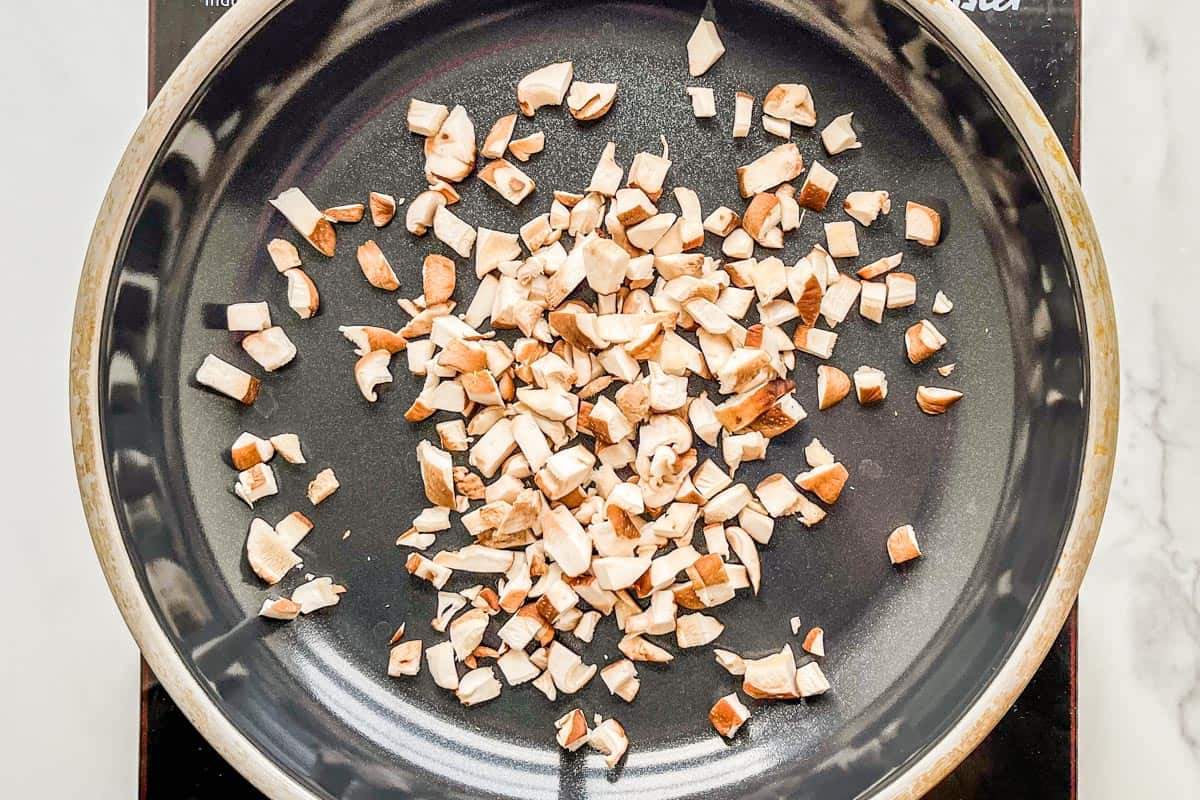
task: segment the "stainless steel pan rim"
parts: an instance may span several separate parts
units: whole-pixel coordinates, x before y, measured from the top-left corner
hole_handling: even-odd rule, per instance
[[[1069,160],[1041,109],[998,50],[955,5],[947,0],[891,0],[920,18],[927,29],[957,51],[1008,113],[1041,176],[1064,227],[1078,277],[1078,289],[1087,323],[1089,412],[1086,455],[1074,514],[1055,572],[1029,624],[1001,670],[948,734],[878,792],[881,798],[917,797],[934,786],[974,749],[1012,705],[1046,655],[1073,604],[1097,538],[1111,480],[1117,431],[1119,388],[1118,349],[1113,308],[1105,266],[1094,225]],[[275,798],[313,798],[317,796],[274,763],[231,723],[199,684],[161,627],[141,590],[121,534],[105,474],[99,418],[98,351],[107,290],[124,229],[144,178],[169,131],[192,97],[240,40],[285,0],[244,0],[224,15],[181,64],[154,101],[121,160],[100,211],[86,257],[78,294],[71,348],[70,407],[77,475],[92,538],[112,593],[147,662],[189,719],[226,760],[263,792]]]

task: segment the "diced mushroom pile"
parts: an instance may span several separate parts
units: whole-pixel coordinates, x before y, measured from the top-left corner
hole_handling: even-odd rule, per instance
[[[871,323],[917,302],[916,277],[900,271],[902,253],[842,273],[836,260],[859,257],[858,232],[892,210],[889,192],[868,187],[847,194],[843,218],[823,222],[824,240],[790,267],[775,255],[810,212],[824,214],[839,179],[827,162],[806,165],[791,132],[817,126],[816,100],[805,85],[781,82],[761,99],[764,130],[787,140],[731,173],[747,205],[705,209],[697,191],[670,183],[672,162],[665,138],[659,153],[622,154],[614,141],[603,145],[590,179],[560,188],[516,231],[492,230],[468,224],[455,184],[468,179],[482,154],[478,178],[514,207],[530,201],[536,183],[504,154],[524,163],[549,147],[540,130],[515,139],[517,112],[495,121],[480,148],[467,108],[411,99],[406,124],[423,139],[427,186],[403,210],[403,223],[414,238],[431,235],[473,266],[479,287],[464,308],[455,300],[459,262],[441,254],[424,256],[419,294],[397,301],[411,319],[400,329],[352,323],[339,328],[358,356],[352,374],[365,403],[381,402],[399,353],[422,383],[403,415],[411,424],[441,417],[414,452],[428,502],[395,543],[408,549],[407,572],[437,591],[431,626],[443,639],[427,648],[401,626],[390,643],[389,676],[418,675],[423,654],[435,683],[469,706],[488,702],[509,686],[530,683],[549,699],[578,692],[598,674],[612,696],[634,703],[640,687],[636,662],[670,662],[675,656],[654,639],[672,635],[678,649],[707,647],[725,631],[717,610],[740,593],[758,594],[762,578],[759,548],[771,541],[777,522],[793,517],[810,529],[831,513],[851,475],[817,438],[803,450],[810,468],[793,477],[777,472],[751,485],[736,480],[740,465],[767,459],[771,441],[807,418],[795,395],[799,358],[830,359],[852,306]],[[618,83],[577,81],[570,61],[539,68],[516,82],[516,107],[523,118],[562,104],[578,120],[599,120],[617,103]],[[815,697],[831,688],[816,660],[800,664],[789,645],[760,659],[714,649],[717,660],[756,701]],[[325,258],[336,253],[336,227],[365,219],[382,228],[399,215],[404,200],[373,191],[366,202],[321,209],[295,187],[271,201],[302,238]],[[306,464],[295,433],[262,438],[245,432],[231,446],[236,495],[250,506],[278,491],[271,458]],[[295,550],[314,525],[295,511],[275,525],[254,518],[245,545],[251,568],[271,586],[302,562]],[[286,367],[297,350],[263,301],[228,305],[228,329],[245,333],[243,349],[266,373]],[[556,721],[556,741],[570,751],[587,744],[615,766],[629,745],[621,723],[574,708]],[[887,400],[887,375],[865,364],[851,374],[822,363],[810,375],[822,412],[854,393],[863,406]],[[294,244],[275,238],[267,248],[272,263],[287,279],[287,303],[301,320],[318,313],[319,295]],[[286,598],[268,598],[260,614],[284,620],[337,603],[343,587],[314,577]],[[260,379],[210,354],[196,373],[197,382],[246,404],[255,403]],[[699,78],[720,59],[725,49],[714,23],[702,19],[687,44],[689,75]],[[382,248],[371,239],[356,250],[363,277],[382,292],[398,292],[403,284]],[[905,207],[906,238],[932,248],[942,237],[938,211],[910,200]],[[948,339],[926,318],[903,335],[913,366],[940,353]],[[714,704],[708,717],[718,734],[732,738],[752,714],[734,691]],[[819,134],[828,158],[863,147],[849,113],[834,118]],[[582,651],[604,623],[620,629],[619,658],[600,670]],[[895,565],[922,555],[913,528],[906,524],[885,537],[887,555]],[[915,401],[926,414],[943,414],[963,396],[952,388],[920,386]],[[688,86],[681,96],[699,117],[713,117],[717,99],[708,87]],[[745,137],[751,129],[756,97],[737,93],[732,136]],[[312,476],[307,498],[318,505],[339,488],[333,469]],[[801,649],[815,659],[826,655],[822,628],[806,632]],[[458,527],[474,539],[466,547],[438,547],[439,535]],[[954,304],[939,290],[932,313],[948,314]],[[719,450],[722,463],[700,456],[696,440]],[[724,261],[699,251],[716,236]],[[455,591],[446,588],[457,574],[477,584]]]

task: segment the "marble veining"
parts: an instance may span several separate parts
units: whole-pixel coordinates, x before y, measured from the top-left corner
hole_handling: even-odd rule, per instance
[[[1200,431],[1193,422],[1200,390],[1200,350],[1195,343],[1193,298],[1200,288],[1194,227],[1200,159],[1191,141],[1200,116],[1193,100],[1200,55],[1194,41],[1200,8],[1192,3],[1084,0],[1083,182],[1104,244],[1116,306],[1122,358],[1122,419],[1113,489],[1101,537],[1081,595],[1079,779],[1081,798],[1181,797],[1200,789],[1200,532],[1196,523],[1200,498],[1193,482],[1200,471]]]

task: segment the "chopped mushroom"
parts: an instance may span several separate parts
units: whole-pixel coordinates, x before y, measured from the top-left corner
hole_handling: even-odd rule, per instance
[[[939,289],[935,295],[935,299],[932,308],[933,313],[941,315],[948,314],[953,309],[954,305],[946,295]]]
[[[297,248],[292,243],[285,240],[276,238],[269,242],[267,248],[268,254],[278,272],[284,273],[291,269],[301,266],[301,260]]]
[[[821,657],[825,657],[824,640],[824,630],[820,627],[813,627],[808,631],[802,645],[804,650],[816,656]]]
[[[330,577],[317,577],[297,587],[292,594],[291,600],[300,605],[301,613],[306,615],[320,609],[337,605],[340,601],[340,595],[346,592],[345,587],[334,583]]]
[[[308,485],[307,490],[307,497],[312,505],[318,505],[334,493],[341,487],[332,468],[326,468],[318,473]]]
[[[887,538],[887,550],[892,564],[899,564],[920,557],[922,554],[919,547],[914,529],[911,525],[904,525],[895,529]]]
[[[846,213],[863,225],[869,227],[878,217],[880,213],[889,214],[891,209],[889,193],[885,191],[856,191],[848,194],[843,203],[843,207]]]
[[[423,294],[427,305],[434,305],[444,303],[449,300],[453,293],[456,285],[456,269],[453,261],[446,257],[436,254],[427,254],[424,259],[422,269]]]
[[[543,151],[545,144],[545,136],[544,132],[539,131],[528,136],[510,141],[508,147],[509,151],[514,157],[523,162],[527,161],[534,155]]]
[[[336,246],[336,234],[332,224],[300,189],[294,187],[285,191],[270,202],[288,221],[298,233],[319,252],[328,257],[333,257]]]
[[[956,367],[956,363],[953,362],[937,368],[937,372],[943,377],[949,377],[954,371]]]
[[[512,163],[501,158],[490,162],[478,173],[479,178],[513,205],[519,205],[535,188],[535,182]],[[437,228],[438,216],[435,216],[435,235],[450,245],[465,258],[470,256],[470,244],[466,246],[465,251],[440,235]],[[443,209],[439,209],[436,215],[450,214]]]
[[[272,442],[260,438],[248,432],[243,432],[235,440],[230,450],[231,461],[236,469],[245,470],[257,464],[269,461],[275,455],[275,448]]]
[[[797,688],[801,697],[807,698],[827,693],[831,687],[819,665],[814,661],[804,665],[797,670],[796,677]]]
[[[923,412],[930,415],[939,415],[945,413],[949,407],[962,399],[963,393],[958,391],[939,387],[919,386],[916,391],[916,402]]]
[[[852,126],[853,113],[837,116],[831,123],[822,130],[821,135],[822,142],[826,150],[831,156],[853,149],[857,149],[862,147]]]
[[[295,619],[300,613],[300,605],[287,598],[267,598],[260,609],[259,616],[266,618],[286,621]]]
[[[743,197],[750,197],[758,193],[772,190],[780,184],[795,179],[804,171],[803,160],[795,143],[789,142],[777,147],[750,163],[737,169],[739,190]]]
[[[502,157],[508,146],[515,127],[517,114],[502,116],[494,123],[479,151],[484,158],[493,159]]]
[[[389,652],[389,657],[387,673],[390,677],[415,676],[420,672],[422,649],[422,640],[408,640],[395,645]]]
[[[363,397],[369,402],[376,402],[378,397],[375,389],[379,384],[390,383],[393,379],[389,369],[391,353],[386,350],[377,350],[368,353],[359,358],[354,369],[356,383]]]
[[[715,730],[722,736],[731,739],[750,717],[750,711],[741,701],[736,692],[734,692],[719,699],[712,707],[709,713],[709,719]]]
[[[687,43],[687,49],[689,73],[692,77],[699,77],[707,72],[725,52],[725,48],[721,40],[715,25],[712,21],[701,18],[698,23]]]
[[[561,62],[548,65],[528,74],[517,83],[516,92],[519,108],[524,115],[532,117],[538,108],[550,105],[561,105],[573,78],[573,66],[571,62]]]
[[[329,219],[334,222],[343,223],[356,223],[361,221],[365,214],[365,204],[357,203],[338,206],[325,209],[323,213]]]
[[[363,275],[372,286],[389,291],[393,291],[399,288],[400,284],[394,271],[378,245],[374,240],[368,240],[357,248],[357,259]]]
[[[887,308],[892,309],[903,308],[915,304],[916,298],[916,280],[914,276],[908,273],[889,272],[885,279],[887,290]]]
[[[257,398],[260,387],[259,380],[214,355],[208,354],[195,374],[197,382],[246,405],[252,405]]]
[[[939,213],[933,209],[909,200],[906,205],[905,219],[906,223],[905,239],[915,241],[926,246],[934,246],[938,244],[941,234],[941,218]]]
[[[372,191],[369,195],[369,208],[373,225],[377,228],[382,228],[389,224],[395,216],[397,208],[397,202],[394,196]]]
[[[939,351],[948,341],[930,321],[923,319],[906,330],[905,335],[905,343],[908,359],[913,364],[921,363]]]
[[[600,671],[600,676],[610,692],[629,703],[633,702],[640,688],[640,683],[634,663],[627,659],[622,659],[608,665]]]
[[[284,273],[288,281],[287,297],[289,307],[302,319],[310,318],[318,312],[320,301],[319,294],[316,286],[306,273],[301,268],[293,268]]]
[[[745,138],[749,133],[751,128],[754,99],[752,95],[740,91],[735,94],[735,112],[732,133],[733,138]]]
[[[858,400],[863,406],[883,401],[887,395],[887,381],[884,371],[868,366],[860,366],[853,374],[854,383]]]
[[[762,658],[745,660],[745,670],[742,689],[749,696],[756,699],[794,699],[800,696],[796,683],[796,669],[794,656],[789,645],[785,645],[778,653]]]
[[[823,166],[818,162],[814,162],[802,186],[796,199],[800,206],[818,212],[824,211],[838,181],[838,177]],[[830,252],[836,256],[831,245]],[[828,235],[829,224],[825,227]]]
[[[566,100],[569,112],[576,120],[587,121],[595,120],[604,116],[611,108],[616,98],[618,87],[617,83],[590,83],[576,80],[571,85]]]
[[[798,84],[777,84],[769,91],[764,99],[763,108],[765,114],[805,127],[813,127],[816,123],[816,113],[812,95],[806,86]]]
[[[411,97],[407,114],[407,127],[412,132],[426,137],[436,135],[450,113],[448,108],[443,105],[424,101]]]
[[[571,752],[576,751],[587,743],[591,733],[584,714],[580,709],[576,708],[569,711],[555,722],[557,743],[563,748]]]
[[[480,704],[494,699],[499,696],[502,690],[502,685],[495,677],[493,667],[481,667],[468,671],[459,681],[455,693],[461,704],[468,707]]]
[[[408,207],[406,214],[406,230],[418,236],[423,236],[434,223],[437,210],[446,204],[446,199],[442,193],[430,190],[419,193]]]
[[[226,307],[226,328],[231,331],[240,332],[255,332],[264,330],[271,327],[270,311],[266,302],[245,302],[231,304]]]
[[[287,573],[301,563],[301,559],[293,552],[286,539],[278,534],[270,524],[260,518],[255,518],[250,526],[246,542],[247,559],[252,569],[257,576],[269,585],[274,585],[284,578]]]
[[[859,256],[859,250],[854,222],[846,221],[835,222],[825,223],[824,228],[827,241],[827,247],[829,254],[835,258],[851,258]]]
[[[425,141],[425,170],[427,179],[433,184],[435,178],[453,182],[464,180],[475,167],[476,147],[474,126],[463,106],[455,106],[450,112],[435,135],[428,137]]]
[[[699,119],[716,117],[716,113],[714,91],[708,87],[686,87],[686,92],[690,97],[694,116]]]

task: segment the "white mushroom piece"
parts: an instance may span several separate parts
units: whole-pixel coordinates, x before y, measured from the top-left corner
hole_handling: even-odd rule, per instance
[[[715,25],[712,21],[701,18],[698,23],[687,43],[687,49],[689,73],[692,77],[697,77],[706,73],[725,52],[725,48],[721,40]]]
[[[374,350],[360,357],[356,363],[354,370],[356,383],[362,396],[369,402],[376,402],[378,398],[376,387],[381,384],[390,383],[393,379],[389,370],[391,354],[388,350]]]
[[[270,309],[266,302],[244,302],[226,305],[226,328],[231,331],[238,332],[257,332],[271,327]]]
[[[617,83],[591,83],[580,81],[572,81],[566,100],[568,110],[575,119],[583,121],[589,121],[601,118],[610,110],[616,98],[618,87]]]
[[[713,89],[708,87],[696,87],[686,87],[686,92],[690,97],[694,116],[699,119],[711,118],[716,116],[715,99]]]
[[[197,382],[246,405],[252,405],[257,398],[261,384],[259,380],[238,368],[209,353],[205,358],[195,375]]]
[[[843,208],[847,214],[865,226],[870,226],[878,217],[880,213],[889,214],[891,209],[889,192],[881,191],[855,191],[849,193],[843,203]]]
[[[473,124],[463,106],[455,106],[443,122],[437,133],[426,138],[424,146],[426,178],[433,184],[436,177],[445,181],[456,182],[464,180],[475,167],[476,151],[475,131]]]
[[[766,95],[763,102],[763,112],[769,116],[805,127],[813,127],[816,123],[816,115],[814,103],[811,93],[805,85],[797,84],[777,84]]]
[[[528,74],[519,81],[516,88],[518,106],[525,116],[533,116],[537,108],[552,105],[561,105],[573,78],[573,66],[571,62],[561,62],[548,65]]]
[[[510,142],[518,115],[513,114],[501,117],[493,125],[480,149],[480,155],[488,159],[495,159],[503,156]]]
[[[449,114],[449,109],[444,105],[424,101],[411,97],[406,118],[407,127],[412,132],[424,136],[433,136],[439,131]]]
[[[442,205],[435,210],[433,222],[434,235],[463,258],[470,258],[476,235],[475,229],[456,216]]]
[[[378,245],[374,240],[368,240],[357,248],[357,261],[364,276],[372,286],[389,291],[393,291],[399,288],[400,284],[394,271]]]
[[[368,202],[372,224],[377,228],[382,228],[389,224],[395,216],[398,203],[393,195],[372,191],[369,194]]]
[[[580,709],[576,708],[569,711],[555,722],[557,743],[564,749],[573,752],[578,750],[587,743],[591,732],[587,724],[586,717]]]
[[[286,271],[284,275],[288,282],[287,293],[288,306],[302,319],[308,319],[315,315],[319,308],[320,300],[319,293],[315,284],[301,268],[294,268]]]
[[[286,539],[278,534],[272,526],[261,518],[255,518],[251,523],[246,542],[246,555],[251,568],[257,576],[269,585],[274,585],[284,578],[287,573],[301,563],[300,557],[295,554]]]
[[[818,212],[824,211],[829,199],[837,184],[839,178],[818,162],[814,162],[802,186],[796,199],[798,204],[803,207]]]
[[[710,710],[709,719],[715,730],[722,736],[726,738],[732,738],[740,728],[750,717],[750,711],[741,701],[736,692],[734,692],[719,699]]]
[[[905,236],[907,240],[915,241],[925,246],[934,246],[938,244],[941,234],[941,218],[939,213],[933,209],[909,200],[906,205],[905,221],[906,225]]]
[[[963,393],[955,390],[938,387],[919,386],[916,391],[916,403],[924,413],[931,415],[939,415],[944,413],[954,404],[963,398]]]
[[[458,688],[454,691],[461,704],[469,707],[492,700],[499,696],[502,690],[502,685],[495,675],[492,667],[480,667],[467,672],[458,682]]]
[[[744,138],[748,136],[751,128],[754,99],[752,95],[740,91],[735,94],[735,111],[732,132],[733,138]]]
[[[389,652],[387,674],[391,677],[416,676],[420,671],[422,650],[422,640],[407,640],[395,645]]]
[[[837,116],[831,123],[822,130],[821,135],[822,142],[826,150],[832,156],[853,149],[858,149],[862,147],[852,126],[853,113]]]
[[[259,616],[270,619],[286,621],[295,619],[300,613],[300,605],[287,598],[269,598],[264,600],[259,612]]]
[[[814,661],[806,664],[799,668],[796,674],[796,684],[801,697],[807,698],[824,694],[830,690],[830,685],[819,665]]]
[[[880,402],[886,398],[888,389],[885,373],[881,370],[868,366],[860,366],[853,374],[854,385],[859,403],[863,405],[868,405]]]
[[[947,343],[946,337],[928,320],[923,319],[906,330],[905,335],[905,344],[908,358],[911,364],[918,364],[935,354]]]
[[[612,663],[600,670],[600,676],[610,692],[629,703],[633,702],[640,688],[640,683],[634,663],[626,658]]]
[[[743,197],[751,197],[757,193],[770,191],[780,184],[795,179],[804,171],[803,160],[796,144],[791,142],[780,145],[746,165],[739,167],[737,171],[739,190]]]
[[[608,719],[602,721],[593,729],[588,738],[588,745],[603,754],[606,765],[610,768],[615,767],[628,749],[629,742],[623,726],[615,719]]]
[[[858,257],[859,253],[856,230],[853,221],[840,221],[824,223],[828,253],[835,258],[851,258]]]
[[[510,141],[508,147],[509,151],[514,157],[523,162],[527,161],[534,155],[543,151],[545,146],[545,134],[541,130],[528,136]]]
[[[243,350],[265,370],[271,372],[284,366],[293,360],[297,352],[295,346],[287,336],[283,328],[276,326],[246,336],[241,343]]]
[[[889,557],[892,564],[899,564],[920,557],[922,554],[918,544],[915,532],[911,525],[904,525],[897,528],[888,536],[886,544]]]
[[[290,269],[301,266],[301,261],[297,248],[292,243],[285,240],[276,238],[271,240],[267,246],[268,255],[278,272],[283,273]]]
[[[426,496],[435,505],[456,509],[458,505],[453,480],[453,464],[450,454],[423,440],[417,445],[417,457],[420,468]]]
[[[294,187],[286,190],[269,202],[284,216],[297,232],[319,252],[328,257],[333,257],[336,247],[336,235],[333,225],[300,189]]]
[[[490,162],[479,172],[478,177],[499,194],[512,205],[519,205],[535,188],[535,183],[531,178],[510,162],[501,158]],[[465,256],[469,254],[469,247],[466,254],[460,253]],[[436,215],[435,217],[435,235],[436,231]]]
[[[422,192],[410,203],[406,212],[406,229],[411,233],[418,236],[423,236],[434,223],[437,210],[446,204],[446,197],[441,193],[430,189]]]
[[[300,612],[306,615],[321,609],[337,605],[340,601],[340,595],[347,591],[344,586],[333,583],[331,577],[317,577],[295,588],[292,593],[291,600],[300,606]]]
[[[326,468],[318,473],[308,485],[307,490],[307,496],[311,504],[316,507],[339,489],[340,485],[332,468]]]
[[[245,471],[256,464],[268,462],[275,455],[275,447],[270,441],[262,439],[248,432],[243,432],[235,440],[230,449],[231,462],[236,469]]]

